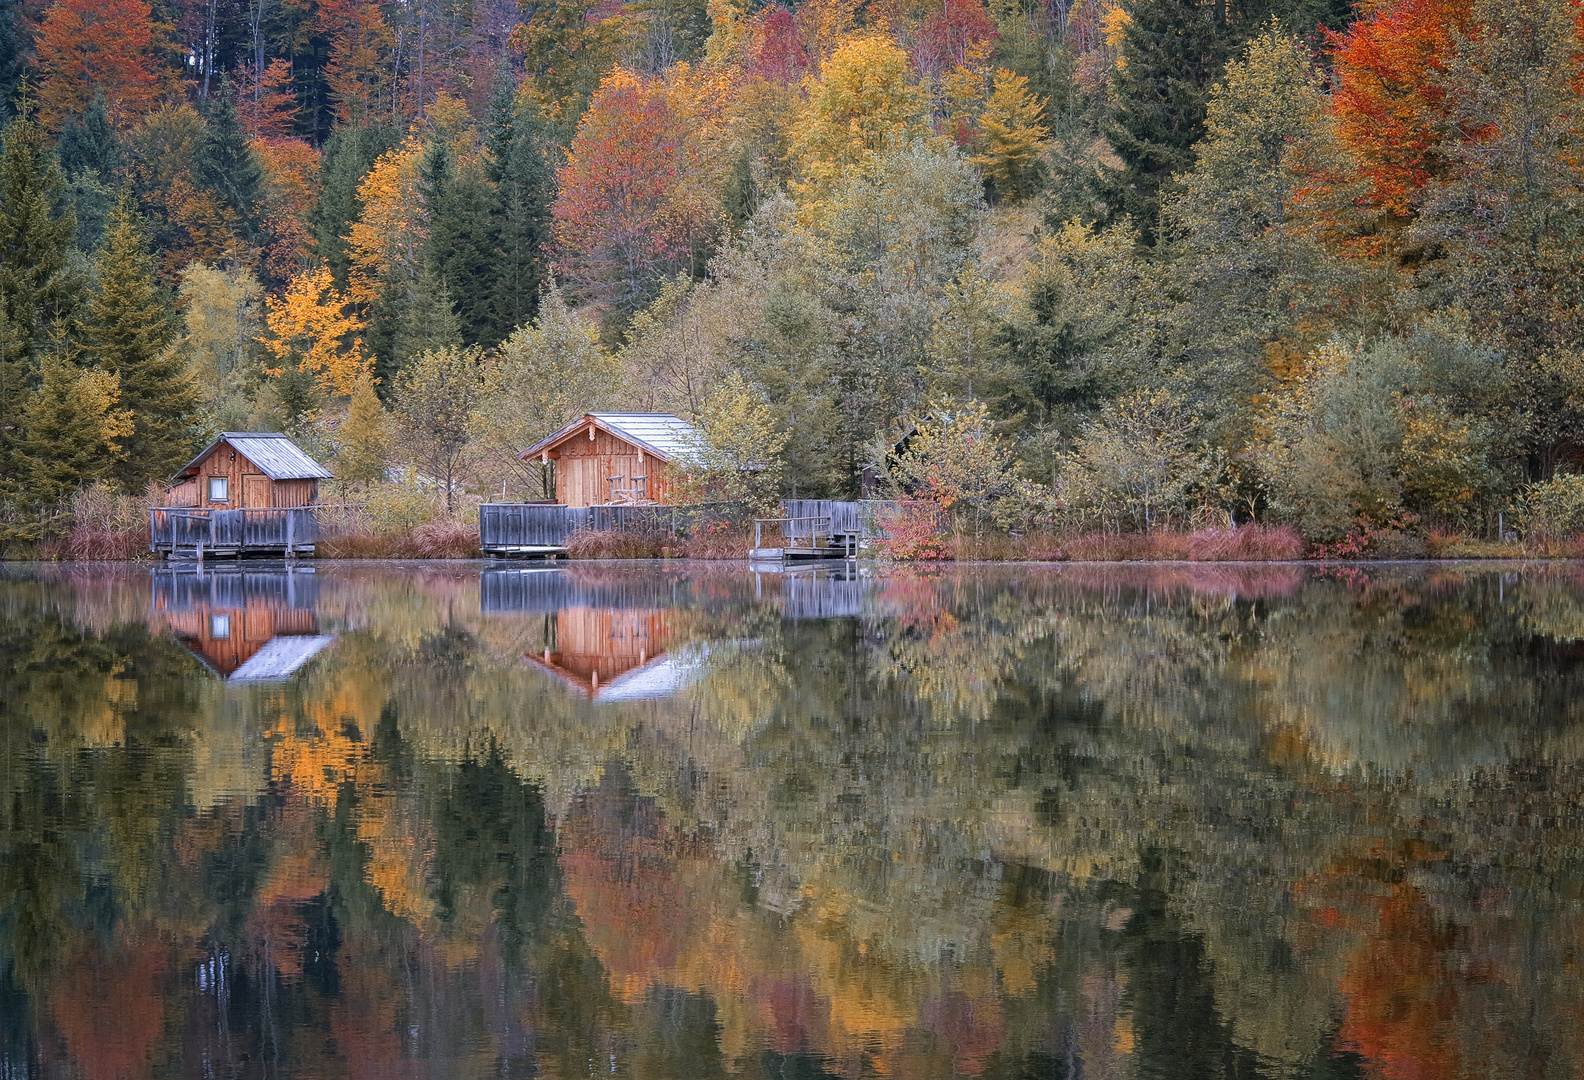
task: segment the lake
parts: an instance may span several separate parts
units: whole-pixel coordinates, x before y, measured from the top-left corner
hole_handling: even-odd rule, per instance
[[[1584,1068],[1584,567],[1576,565],[1055,566],[752,573],[740,564],[348,564],[203,569],[12,565],[0,568],[0,1077],[346,1077],[911,1078],[1576,1078]]]

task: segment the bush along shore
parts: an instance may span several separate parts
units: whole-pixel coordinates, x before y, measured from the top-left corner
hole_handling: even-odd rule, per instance
[[[881,535],[865,544],[860,556],[881,561],[1092,562],[1186,561],[1197,562],[1345,561],[1403,559],[1584,559],[1584,534],[1562,508],[1521,518],[1530,529],[1498,541],[1418,528],[1416,522],[1399,520],[1384,528],[1364,525],[1330,542],[1309,541],[1290,526],[1252,523],[1195,529],[1161,529],[1150,532],[1072,527],[1048,523],[1010,527],[994,525],[955,527],[953,515],[929,500],[904,500],[879,523]],[[393,508],[386,503],[327,507],[320,512],[323,535],[314,548],[318,559],[472,559],[480,557],[476,509],[451,518],[418,500]],[[125,561],[150,559],[147,509],[155,495],[136,497],[117,494],[103,484],[84,488],[48,522],[46,535],[34,544],[12,544],[7,557],[53,561]],[[746,560],[753,539],[750,522],[715,521],[688,533],[654,529],[580,531],[567,538],[566,557],[577,560],[652,559]]]

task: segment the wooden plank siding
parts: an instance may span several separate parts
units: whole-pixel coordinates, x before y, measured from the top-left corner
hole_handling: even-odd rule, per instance
[[[168,491],[166,506],[229,509],[265,507],[298,507],[314,505],[318,502],[318,479],[271,480],[243,455],[226,443],[220,442],[196,466],[198,474],[172,486]],[[209,502],[208,495],[210,477],[227,478],[228,500],[222,503]]]
[[[650,502],[665,504],[670,502],[674,480],[671,466],[641,448],[606,431],[595,428],[593,439],[583,431],[546,453],[555,463],[556,502],[573,507],[585,507],[612,503],[610,477],[622,477],[618,490],[634,493],[634,477],[648,475],[647,483],[641,482],[636,490]]]

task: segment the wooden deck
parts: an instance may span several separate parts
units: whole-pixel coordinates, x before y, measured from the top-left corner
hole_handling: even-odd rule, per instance
[[[170,507],[149,509],[151,551],[165,554],[167,559],[234,558],[252,556],[289,558],[300,555],[312,555],[319,536],[319,525],[312,506],[302,507],[268,507],[227,510]]]

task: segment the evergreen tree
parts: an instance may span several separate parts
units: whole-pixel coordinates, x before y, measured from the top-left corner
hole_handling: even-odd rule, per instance
[[[487,169],[495,187],[495,236],[493,294],[490,307],[493,344],[498,344],[512,329],[529,323],[537,310],[539,293],[548,275],[544,251],[551,234],[550,207],[555,195],[554,174],[545,154],[545,133],[536,109],[531,103],[516,104],[509,80],[498,83],[489,118]]]
[[[462,346],[463,330],[455,312],[455,306],[449,289],[427,268],[420,276],[413,300],[402,309],[392,353],[396,362],[396,370],[402,370],[416,356],[427,351]]]
[[[119,381],[115,376],[99,370],[82,370],[62,351],[52,352],[42,358],[40,387],[32,394],[23,414],[24,433],[17,446],[14,462],[17,478],[23,481],[26,500],[36,505],[55,506],[82,485],[109,475],[119,462],[122,439],[133,427],[128,413],[119,407]]]
[[[124,197],[109,219],[105,242],[97,258],[97,288],[86,305],[82,336],[87,357],[103,370],[119,376],[122,404],[132,411],[135,425],[126,445],[127,456],[117,478],[133,489],[148,479],[165,477],[186,458],[193,440],[192,424],[200,406],[200,390],[187,371],[184,357],[176,346],[177,324],[170,302],[156,283],[156,263],[149,250],[144,230],[128,197]]]
[[[444,141],[436,139],[423,161],[425,196],[430,209],[429,234],[425,248],[426,271],[446,289],[455,303],[455,319],[463,343],[495,346],[511,328],[497,326],[492,316],[493,283],[496,267],[493,253],[495,224],[492,218],[493,193],[477,167],[458,168]]]
[[[121,152],[119,140],[110,122],[105,94],[101,88],[96,93],[88,110],[82,116],[69,119],[61,130],[59,148],[62,165],[68,177],[74,178],[86,170],[92,170],[105,180],[115,175],[120,163]]]
[[[316,252],[331,268],[337,287],[347,288],[349,265],[346,237],[361,208],[357,195],[358,187],[379,156],[395,146],[400,140],[400,133],[392,128],[372,126],[339,128],[326,142],[320,168],[320,193],[314,207],[312,223]],[[375,345],[371,332],[370,345]]]
[[[204,141],[198,160],[198,179],[235,213],[243,236],[250,243],[256,241],[259,228],[264,177],[262,168],[247,140],[247,136],[238,119],[234,104],[234,90],[229,80],[223,80],[220,92],[210,97]]]
[[[1155,241],[1163,188],[1169,185],[1174,174],[1185,172],[1193,165],[1193,146],[1203,137],[1209,91],[1231,53],[1233,44],[1224,17],[1225,7],[1191,0],[1139,0],[1131,5],[1119,62],[1112,74],[1115,108],[1104,132],[1124,167],[1101,179],[1099,194],[1106,204],[1108,220],[1114,222],[1126,215],[1132,218],[1146,244]]]
[[[65,182],[60,163],[42,128],[26,108],[0,131],[0,314],[11,323],[27,359],[32,358],[48,337],[52,321],[70,316],[84,283],[71,269],[68,261],[76,226],[75,216],[65,197]]]
[[[29,60],[30,44],[25,29],[21,24],[22,6],[19,2],[0,5],[0,116],[15,115],[16,107],[15,94],[26,72]]]

